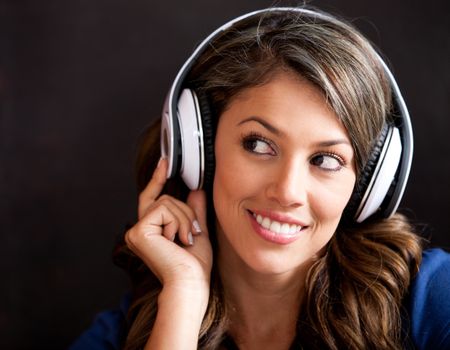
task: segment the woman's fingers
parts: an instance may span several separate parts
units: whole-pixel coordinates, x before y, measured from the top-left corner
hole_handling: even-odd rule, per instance
[[[141,193],[139,197],[138,214],[139,220],[145,219],[147,234],[159,234],[173,241],[177,232],[181,242],[186,245],[191,245],[195,242],[193,236],[200,233],[202,230],[194,212],[186,203],[169,196],[164,196],[159,197],[166,182],[167,167],[168,165],[167,159],[161,158],[147,186]]]
[[[145,214],[150,205],[157,199],[161,192],[165,184],[166,180],[167,168],[168,164],[167,159],[161,158],[153,174],[151,179],[146,187],[139,196],[138,213],[138,218],[141,219]]]
[[[187,199],[187,204],[194,212],[196,219],[193,223],[194,230],[197,234],[201,232],[207,234],[208,234],[207,227],[207,216],[206,197],[205,193],[202,189],[197,191],[191,191]]]
[[[212,251],[208,233],[207,220],[207,204],[205,192],[203,190],[191,191],[187,199],[187,205],[192,208],[197,220],[197,225],[201,230],[195,238],[194,246],[190,248],[192,253],[196,256],[199,262],[201,262],[203,268],[206,275],[209,276],[212,268]]]
[[[177,233],[181,236],[180,232],[185,232],[190,225],[189,220],[184,215],[171,205],[166,203],[166,205],[160,204],[156,205],[146,216],[130,229],[126,232],[125,239],[126,243],[129,248],[146,263],[149,268],[162,280],[166,272],[170,272],[172,264],[176,264],[176,251],[181,248],[176,244],[172,242]],[[187,237],[187,232],[182,236]]]
[[[167,208],[173,217],[173,221],[163,227],[163,235],[173,241],[177,233],[181,242],[185,245],[191,245],[194,243],[193,240],[192,227],[195,216],[194,212],[183,203],[182,203],[165,198],[161,200],[161,204]]]
[[[197,235],[206,230],[206,200],[203,191],[192,191],[188,198],[188,205],[174,198],[166,196],[172,200],[185,215],[190,218],[190,230],[183,229],[179,232],[181,241],[185,244],[193,245],[193,235]],[[163,197],[158,198],[166,182],[167,167],[168,165],[167,159],[161,158],[153,174],[151,179],[146,187],[141,193],[139,197],[138,216],[140,221],[152,207],[156,201],[160,202]],[[160,223],[161,226],[167,226],[164,230],[164,236],[170,239],[175,236],[169,237],[177,226],[176,220],[170,220],[166,217],[166,223]],[[174,209],[173,214],[181,212],[170,205]],[[197,214],[193,209],[199,212],[200,217],[196,218]],[[189,201],[193,202],[191,207]]]
[[[169,196],[163,196],[148,209],[148,213],[144,216],[138,224],[143,231],[150,236],[151,234],[162,235],[173,242],[177,234],[181,242],[185,245],[192,245],[193,243],[192,226],[195,219],[195,212],[184,203]]]
[[[206,199],[203,191],[194,191],[189,194],[187,204],[168,195],[163,195],[153,201],[147,208],[143,216],[125,235],[125,240],[129,248],[144,261],[144,262],[163,283],[169,285],[173,283],[177,284],[181,281],[208,281],[212,263],[212,251],[207,232],[206,217]],[[181,245],[173,242],[175,237],[179,238]]]

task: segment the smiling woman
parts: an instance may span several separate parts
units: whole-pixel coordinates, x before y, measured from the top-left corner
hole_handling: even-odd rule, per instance
[[[95,344],[96,348],[153,349],[365,349],[450,348],[450,300],[443,289],[449,282],[450,257],[440,250],[422,252],[421,241],[404,216],[395,212],[407,179],[411,160],[412,142],[408,114],[396,84],[383,62],[367,41],[350,25],[323,13],[299,8],[275,8],[248,14],[225,25],[208,37],[180,70],[167,98],[161,121],[149,129],[143,138],[138,160],[138,185],[140,190],[138,222],[128,230],[115,255],[116,262],[130,273],[133,283],[131,302],[119,314],[106,313],[74,344],[73,349]],[[424,309],[433,311],[434,319],[424,318]]]
[[[261,86],[245,89],[238,97],[232,98],[219,120],[215,141],[216,168],[213,189],[214,207],[218,222],[216,233],[220,248],[229,243],[229,249],[219,249],[218,259],[230,267],[230,261],[242,261],[256,271],[263,273],[284,273],[287,283],[305,280],[307,272],[317,257],[323,255],[323,249],[335,231],[345,207],[352,193],[356,178],[353,151],[346,130],[333,111],[327,104],[322,92],[311,83],[288,70],[280,70],[269,82]],[[232,264],[234,271],[243,270],[238,264]],[[290,225],[295,225],[296,231],[290,234]],[[240,259],[232,258],[236,254]]]

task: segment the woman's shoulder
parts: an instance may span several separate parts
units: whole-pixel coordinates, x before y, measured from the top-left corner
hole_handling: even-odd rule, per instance
[[[96,316],[89,328],[81,334],[69,348],[69,350],[83,350],[87,349],[98,350],[120,350],[126,326],[126,315],[130,305],[131,295],[127,293],[122,299],[119,308],[102,312],[96,315]]]
[[[411,335],[416,345],[419,349],[445,349],[450,348],[450,254],[444,250],[435,248],[423,251],[423,258],[419,270],[412,283],[410,291],[409,310],[409,314],[411,322]]]
[[[448,271],[450,267],[450,253],[442,249],[437,248],[430,249],[424,250],[422,257],[422,261],[419,272],[418,277],[425,276],[429,276],[430,273],[441,272]]]

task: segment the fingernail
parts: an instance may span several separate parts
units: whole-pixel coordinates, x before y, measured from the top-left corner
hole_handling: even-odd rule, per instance
[[[192,224],[193,224],[194,229],[197,234],[201,233],[202,232],[199,224],[197,220],[194,220]]]
[[[165,157],[161,156],[157,164],[157,168],[159,168],[163,160],[166,159]]]
[[[191,232],[189,232],[187,238],[188,236],[188,239],[189,245],[193,245],[194,243],[194,241],[193,236]]]

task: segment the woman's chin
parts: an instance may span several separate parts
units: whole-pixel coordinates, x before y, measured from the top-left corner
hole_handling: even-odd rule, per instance
[[[305,261],[300,259],[290,260],[284,254],[269,252],[259,252],[259,254],[253,254],[250,256],[242,257],[243,261],[248,268],[249,272],[253,272],[260,275],[269,277],[270,276],[287,276],[303,275],[311,265],[312,261]]]

